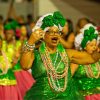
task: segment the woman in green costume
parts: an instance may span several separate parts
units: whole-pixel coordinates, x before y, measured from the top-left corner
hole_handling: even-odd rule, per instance
[[[79,87],[80,92],[85,98],[85,100],[100,100],[100,61],[97,62],[93,64],[81,65],[80,65],[77,67],[76,68],[77,70],[74,75],[74,78],[76,82]],[[98,49],[97,48],[99,43],[98,30],[97,32],[96,27],[91,24],[86,24],[81,30],[81,34],[77,35],[75,39],[75,45],[76,49],[80,50],[81,51],[85,51],[90,54],[93,54],[94,51]],[[75,65],[74,68],[75,70]]]
[[[19,54],[19,49],[21,45],[21,43],[14,40],[14,31],[12,27],[11,23],[7,23],[9,24],[5,24],[4,28],[5,30],[6,41],[2,40],[2,38],[0,38],[0,100],[23,100],[23,98],[27,90],[32,86],[35,81],[30,73],[27,71],[22,70],[22,69],[19,62],[17,63],[18,58]]]
[[[33,32],[28,41],[23,48],[23,52],[21,56],[20,62],[22,66],[22,68],[26,70],[30,68],[32,67],[32,70],[33,77],[36,79],[36,82],[28,92],[26,93],[25,100],[82,100],[81,95],[79,95],[76,87],[71,77],[70,68],[69,66],[70,62],[82,64],[90,63],[94,63],[95,61],[92,56],[86,53],[81,53],[77,51],[73,50],[65,50],[61,44],[59,44],[59,37],[62,30],[66,22],[64,18],[60,13],[61,12],[55,12],[53,13],[47,14],[41,17],[38,21],[33,29]],[[43,38],[44,42],[43,41],[39,49],[40,50],[34,50],[35,46],[34,44],[40,39]],[[89,61],[85,59],[86,57],[90,60]],[[32,62],[33,64],[33,68],[32,66]]]

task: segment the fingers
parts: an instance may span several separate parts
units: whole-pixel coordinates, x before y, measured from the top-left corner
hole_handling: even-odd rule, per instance
[[[40,32],[39,36],[40,34],[40,38],[44,38],[45,32]]]
[[[36,40],[38,40],[42,38],[44,38],[45,32],[41,29],[37,29],[32,33]]]

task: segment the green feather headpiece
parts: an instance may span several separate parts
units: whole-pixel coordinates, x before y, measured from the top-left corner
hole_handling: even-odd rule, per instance
[[[98,36],[98,33],[95,33],[95,31],[94,27],[90,26],[89,29],[84,30],[84,37],[81,43],[81,47],[84,49],[85,48],[88,41],[93,41],[91,40],[95,39],[97,40]]]
[[[64,27],[64,26],[66,22],[66,20],[63,16],[59,11],[57,11],[52,14],[54,15],[49,15],[43,18],[45,19],[42,20],[42,24],[41,27],[43,30],[47,27],[50,27],[56,25],[59,29],[59,26]]]

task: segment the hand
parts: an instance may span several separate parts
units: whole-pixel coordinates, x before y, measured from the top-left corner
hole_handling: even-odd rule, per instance
[[[36,42],[41,39],[44,38],[45,32],[41,29],[37,29],[32,33],[31,38],[34,42]]]

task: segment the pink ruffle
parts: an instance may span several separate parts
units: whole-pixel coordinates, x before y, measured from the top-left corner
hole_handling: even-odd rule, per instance
[[[14,72],[16,78],[17,84],[16,85],[6,86],[0,86],[0,100],[24,100],[24,96],[25,94],[31,87],[35,82],[35,81],[32,76],[28,71],[20,70],[22,71],[18,71]]]
[[[85,97],[85,100],[100,100],[100,94],[92,94],[94,95],[89,95]]]
[[[0,100],[23,100],[23,97],[21,96],[20,91],[18,87],[19,86],[14,85],[12,86],[0,86]]]
[[[15,71],[14,73],[17,81],[17,85],[20,91],[21,96],[24,97],[26,92],[30,89],[35,82],[35,81],[32,76],[28,71],[20,70],[22,71]]]

